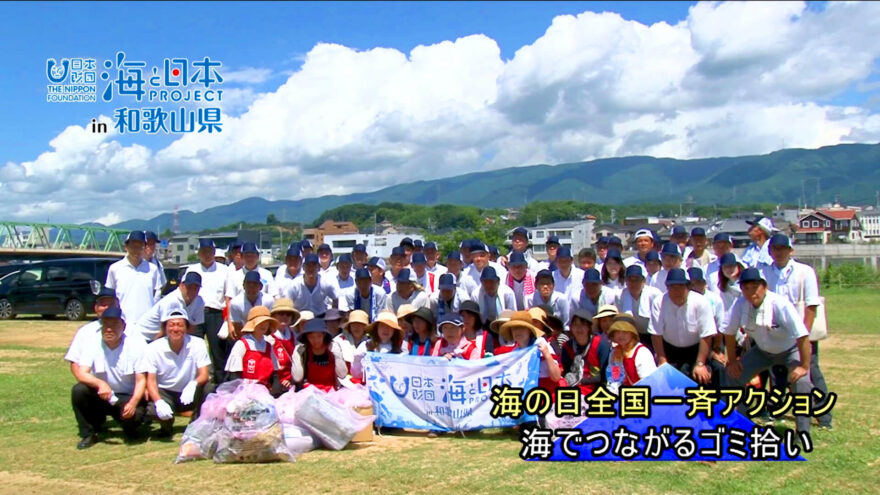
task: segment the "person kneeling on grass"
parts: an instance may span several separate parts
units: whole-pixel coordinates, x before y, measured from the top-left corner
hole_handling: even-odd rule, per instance
[[[273,347],[275,343],[274,338],[269,335],[277,329],[278,323],[271,315],[268,308],[261,306],[256,306],[249,310],[246,323],[241,330],[242,336],[233,346],[225,367],[231,379],[238,379],[255,380],[267,388],[274,397],[280,396],[283,391],[277,372],[278,362]]]
[[[162,331],[165,336],[150,343],[144,355],[145,369],[147,376],[147,391],[149,398],[153,403],[147,413],[159,419],[160,427],[159,438],[171,438],[175,412],[193,410],[191,421],[197,419],[204,393],[204,386],[209,380],[210,359],[204,339],[197,338],[187,333],[189,323],[187,314],[183,308],[173,308],[162,319]]]
[[[298,338],[299,343],[294,351],[292,367],[292,373],[293,381],[306,387],[311,385],[326,392],[339,388],[339,381],[347,377],[348,371],[339,344],[333,341],[333,337],[322,319],[314,319],[307,322]]]
[[[640,342],[639,335],[633,316],[627,312],[615,317],[608,331],[608,335],[614,345],[606,372],[607,390],[612,393],[617,394],[620,386],[630,386],[654,372],[657,368],[653,355],[648,347]]]
[[[109,414],[121,425],[126,438],[136,438],[136,428],[141,425],[144,417],[146,404],[144,400],[145,380],[142,357],[148,345],[142,338],[124,336],[125,323],[120,309],[114,306],[104,310],[100,319],[102,329],[100,340],[89,340],[71,367],[78,382],[72,389],[71,398],[81,440],[77,446],[78,450],[89,448],[97,442],[97,434]]]
[[[477,349],[476,343],[468,339],[464,334],[464,325],[460,316],[453,313],[444,315],[440,321],[440,329],[443,337],[436,341],[430,356],[439,357],[444,357],[450,360],[455,359],[475,360],[480,358]]]

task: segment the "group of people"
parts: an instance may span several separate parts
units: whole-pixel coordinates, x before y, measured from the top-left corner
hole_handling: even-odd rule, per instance
[[[513,230],[506,256],[477,239],[466,240],[442,258],[435,243],[405,238],[387,260],[368,256],[364,244],[336,257],[326,243],[315,247],[308,240],[292,243],[275,274],[260,266],[257,245],[246,242],[223,253],[208,239],[199,240],[198,262],[188,267],[177,289],[161,298],[160,265],[143,254],[151,235],[135,230],[125,240],[126,257],[113,264],[94,308],[100,319],[78,329],[66,358],[77,381],[71,394],[80,436],[79,449],[92,446],[108,415],[119,421],[126,436],[138,436],[139,426],[157,419],[160,437],[170,438],[175,414],[190,409],[196,419],[202,399],[212,387],[236,378],[256,380],[276,395],[310,385],[327,390],[364,381],[363,359],[369,351],[473,360],[531,347],[541,359],[539,385],[551,391],[560,386],[579,387],[586,397],[603,384],[610,392],[637,383],[666,362],[706,386],[773,386],[808,393],[814,386],[827,393],[818,360],[818,343],[808,340],[820,295],[814,269],[793,259],[791,239],[775,231],[769,218],[752,221],[749,234],[753,242],[741,257],[735,255],[729,234],[719,233],[710,242],[704,229],[676,226],[665,244],[649,229],[638,230],[633,237],[634,255],[624,258],[621,238],[604,236],[592,247],[574,254],[553,235],[546,239],[547,260],[534,259],[529,231],[521,227]],[[809,418],[797,417],[797,429],[810,430]],[[819,418],[820,425],[831,428],[830,414]]]

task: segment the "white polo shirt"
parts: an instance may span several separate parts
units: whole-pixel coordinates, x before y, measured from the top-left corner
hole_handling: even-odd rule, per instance
[[[371,285],[371,295],[365,298],[361,296],[360,291],[355,287],[353,291],[346,292],[340,300],[340,311],[353,311],[357,309],[365,311],[368,316],[371,323],[379,313],[387,308],[387,300],[389,296],[385,293],[384,289],[378,286]]]
[[[569,301],[569,308],[572,313],[580,309],[584,309],[588,311],[593,315],[597,314],[598,308],[603,305],[614,305],[617,297],[619,293],[603,285],[601,286],[599,295],[595,304],[590,299],[583,288],[579,291],[576,296],[571,297]]]
[[[173,308],[185,308],[190,324],[195,326],[204,323],[204,310],[205,306],[201,296],[197,295],[189,305],[185,304],[184,300],[179,288],[165,296],[158,302],[133,325],[127,325],[125,333],[131,335],[138,335],[148,341],[154,340],[161,328],[161,318]]]
[[[435,274],[435,278],[439,278],[439,276],[448,272],[447,268],[443,265],[437,263],[432,267],[428,265],[425,271],[430,272]]]
[[[648,318],[648,331],[650,334],[653,327],[653,321],[658,317],[660,309],[660,305],[663,298],[663,293],[653,287],[651,287],[645,284],[637,301],[633,298],[628,288],[626,288],[616,297],[615,304],[621,314],[627,312],[639,317]]]
[[[233,298],[244,290],[243,286],[245,275],[250,271],[254,271],[243,267],[239,270],[234,270],[230,269],[227,276],[225,297]],[[254,269],[259,273],[262,285],[262,292],[273,298],[276,296],[275,280],[269,271],[259,265]]]
[[[288,297],[288,292],[294,281],[302,278],[303,274],[302,268],[295,276],[291,276],[288,271],[288,267],[286,265],[282,265],[277,268],[275,276],[276,297],[279,298],[284,297]]]
[[[101,340],[93,344],[89,350],[83,354],[77,364],[89,367],[91,374],[107,383],[115,394],[132,394],[135,388],[136,374],[145,372],[145,367],[143,359],[147,349],[147,343],[142,339],[123,335],[122,341],[115,349],[111,349]]]
[[[482,271],[477,268],[472,262],[464,268],[461,277],[459,277],[461,282],[465,279],[469,279],[472,284],[477,287],[481,287],[481,282],[480,278]],[[487,266],[492,266],[495,270],[497,275],[502,283],[506,280],[507,274],[507,270],[498,263],[490,261]]]
[[[430,308],[430,304],[429,295],[424,291],[418,291],[414,290],[408,298],[402,298],[395,289],[386,299],[386,309],[390,310],[396,313],[399,307],[404,304],[411,304],[417,309],[424,307]]]
[[[205,307],[222,311],[226,305],[225,295],[226,289],[226,282],[230,268],[224,265],[214,262],[211,266],[206,268],[200,263],[193,264],[188,267],[186,273],[192,272],[200,274],[202,280],[199,295],[202,299]]]
[[[710,303],[704,296],[693,291],[689,291],[684,305],[678,306],[671,301],[668,294],[664,295],[660,303],[660,311],[653,320],[653,328],[649,328],[649,334],[662,336],[665,341],[676,347],[688,347],[698,344],[702,338],[711,337],[717,333],[714,317]]]
[[[197,377],[198,369],[209,366],[211,363],[204,339],[197,338],[189,335],[185,335],[183,345],[179,353],[175,353],[170,349],[168,337],[164,337],[150,343],[147,347],[144,357],[144,372],[155,374],[159,388],[174,392],[181,392],[186,385]]]
[[[81,326],[76,332],[64,357],[65,360],[72,363],[78,363],[89,351],[89,349],[93,348],[96,342],[100,342],[102,338],[101,334],[102,330],[101,320],[98,319]]]
[[[271,310],[275,300],[262,292],[258,292],[255,302],[251,303],[247,298],[245,292],[242,292],[230,301],[230,305],[229,316],[232,321],[238,323],[246,323],[249,311],[256,306],[263,306]]]
[[[735,301],[728,316],[728,322],[723,333],[727,335],[736,335],[737,330],[742,327],[747,335],[753,338],[758,348],[769,354],[780,354],[796,346],[798,338],[808,335],[807,329],[793,304],[785,297],[774,293],[768,290],[760,307],[756,308],[742,296]],[[762,312],[766,315],[766,311],[771,311],[770,319],[771,325],[762,325],[758,323],[758,313]]]
[[[292,300],[296,309],[300,311],[307,310],[312,312],[317,316],[323,315],[332,306],[327,302],[340,299],[338,289],[333,279],[326,278],[319,274],[315,286],[310,289],[306,285],[304,277],[296,279],[292,284],[286,296]]]
[[[570,306],[569,300],[566,295],[560,293],[555,291],[551,293],[550,301],[543,301],[539,292],[536,290],[534,293],[526,297],[525,306],[529,308],[546,304],[552,307],[555,316],[561,320],[565,329],[569,329],[570,313]],[[516,308],[507,308],[511,310]]]
[[[566,299],[570,297],[572,293],[579,291],[582,287],[582,283],[584,272],[582,269],[573,266],[568,277],[564,277],[558,268],[552,272],[554,283],[554,291],[563,295]]]
[[[498,318],[501,312],[507,309],[516,311],[516,302],[514,293],[506,284],[500,284],[495,298],[489,296],[481,286],[471,294],[471,298],[479,305],[483,321],[491,321]],[[490,306],[495,306],[491,310]]]
[[[767,282],[767,289],[785,297],[795,306],[803,295],[806,306],[818,305],[821,301],[819,294],[817,277],[815,272],[811,266],[790,259],[784,268],[780,269],[775,263],[763,268],[762,272]]]
[[[105,286],[115,290],[121,309],[126,321],[135,322],[144,314],[149,311],[161,295],[162,285],[158,270],[155,264],[142,260],[137,267],[133,266],[126,257],[114,263],[109,267]]]

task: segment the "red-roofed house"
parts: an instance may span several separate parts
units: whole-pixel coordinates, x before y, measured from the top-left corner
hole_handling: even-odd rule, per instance
[[[854,242],[862,240],[862,233],[860,223],[856,216],[857,210],[846,208],[831,208],[829,209],[819,209],[812,213],[801,217],[798,221],[794,238],[796,243],[811,244],[826,244],[833,241]]]

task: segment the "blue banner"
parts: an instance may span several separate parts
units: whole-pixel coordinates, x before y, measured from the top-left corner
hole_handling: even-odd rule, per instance
[[[535,421],[535,416],[524,415],[517,419],[507,417],[493,418],[490,414],[493,408],[491,399],[492,388],[503,384],[528,390],[537,386],[540,360],[537,348],[533,347],[475,361],[381,353],[368,352],[365,361],[366,377],[378,426],[440,431],[461,431],[491,428],[509,427],[528,421]]]

